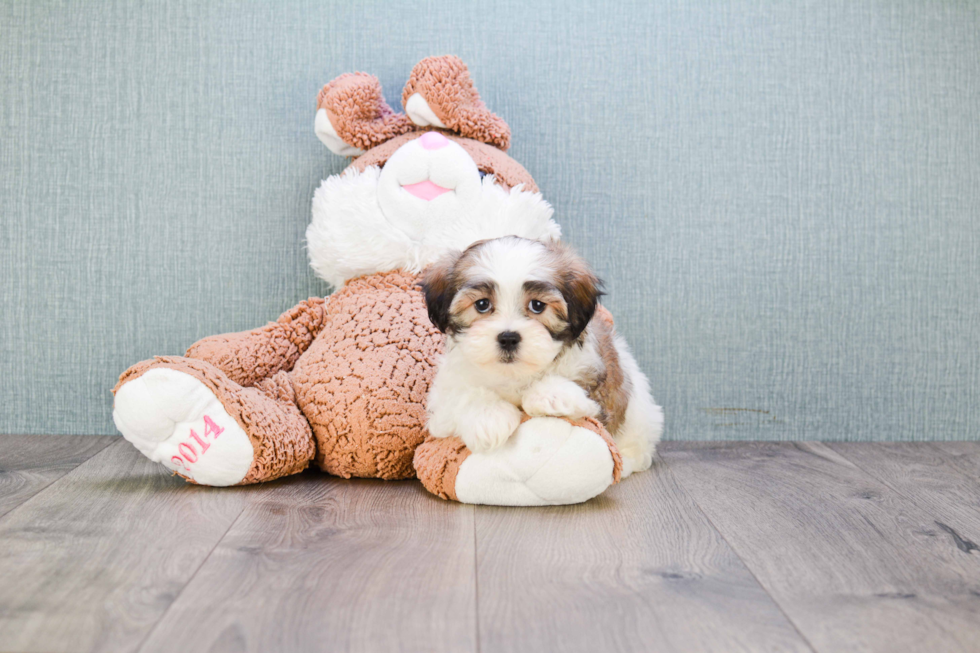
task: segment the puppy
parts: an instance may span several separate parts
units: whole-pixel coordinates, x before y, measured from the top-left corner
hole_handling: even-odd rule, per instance
[[[421,283],[431,322],[446,335],[446,353],[428,393],[428,430],[435,437],[459,436],[472,452],[483,452],[502,445],[520,426],[522,410],[531,417],[550,416],[576,419],[591,416],[601,421],[613,437],[624,459],[623,475],[649,468],[663,426],[662,410],[651,398],[647,381],[605,310],[596,314],[601,284],[586,263],[566,246],[510,236],[478,242],[431,265]]]

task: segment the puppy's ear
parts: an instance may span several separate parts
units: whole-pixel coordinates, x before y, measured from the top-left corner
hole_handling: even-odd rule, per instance
[[[602,281],[598,279],[586,262],[567,246],[559,244],[549,245],[556,255],[557,285],[566,303],[568,328],[564,340],[574,341],[582,334],[595,314],[599,297],[603,295],[602,288]]]
[[[426,269],[420,282],[430,320],[441,332],[445,333],[449,330],[451,322],[450,307],[459,287],[459,281],[456,272],[456,265],[462,253],[457,251],[448,254]]]

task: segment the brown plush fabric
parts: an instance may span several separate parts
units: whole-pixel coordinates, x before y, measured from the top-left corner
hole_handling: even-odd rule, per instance
[[[186,352],[187,357],[209,362],[223,372],[234,382],[243,386],[253,386],[283,370],[289,371],[300,356],[310,345],[322,329],[326,321],[326,313],[323,298],[311,298],[300,303],[280,316],[277,321],[260,328],[249,331],[211,336],[194,343]]]
[[[428,131],[439,131],[462,147],[471,157],[482,172],[493,175],[502,186],[509,189],[522,184],[525,190],[538,193],[538,187],[526,169],[504,153],[509,148],[510,130],[504,121],[487,110],[474,86],[464,62],[453,56],[425,58],[415,66],[403,93],[403,104],[415,91],[424,97],[431,108],[448,129],[422,128],[415,125],[403,113],[396,113],[385,103],[377,77],[363,73],[343,74],[324,86],[317,97],[317,107],[324,109],[339,137],[348,144],[366,151],[354,160],[351,167],[361,171],[372,165],[381,167],[400,146]]]
[[[163,367],[185,373],[199,380],[213,392],[228,413],[250,438],[254,452],[253,462],[241,485],[271,480],[303,471],[314,456],[314,443],[309,424],[295,403],[295,398],[287,373],[281,372],[261,382],[257,388],[246,388],[234,382],[219,369],[205,361],[182,357],[159,357],[136,364],[123,373],[113,391],[114,394],[123,384],[140,376],[151,369]]]
[[[447,128],[469,138],[489,144],[506,152],[510,143],[510,129],[504,120],[490,112],[480,98],[464,62],[456,56],[448,55],[423,59],[413,69],[402,95],[403,107],[414,93],[420,93],[434,113]]]
[[[384,100],[380,83],[375,76],[357,72],[341,75],[323,87],[317,97],[317,109],[323,108],[341,140],[363,150],[368,150],[393,138],[417,128],[406,115],[394,112]]]
[[[469,154],[476,164],[478,169],[488,174],[493,174],[501,185],[508,189],[523,183],[524,190],[537,193],[539,189],[528,171],[516,161],[495,147],[441,130],[432,129],[404,134],[376,147],[355,159],[349,167],[361,171],[370,166],[382,167],[398,148],[410,141],[421,136],[426,131],[438,131],[454,142],[458,144]]]
[[[434,438],[430,436],[415,450],[413,466],[419,479],[428,491],[443,499],[458,501],[455,491],[455,482],[460,466],[469,456],[471,452],[458,437],[440,438]]]
[[[257,456],[244,482],[258,482],[301,471],[314,456],[319,467],[335,475],[393,479],[414,477],[412,460],[415,449],[424,440],[425,402],[437,359],[442,351],[442,336],[430,322],[421,292],[416,285],[417,275],[396,271],[354,278],[327,300],[311,299],[286,312],[277,322],[249,332],[219,335],[202,340],[190,348],[188,357],[161,357],[136,365],[123,374],[117,387],[156,366],[172,367],[197,377],[210,388],[251,439]]]
[[[326,306],[328,324],[306,353],[300,358],[291,374],[299,406],[310,421],[317,445],[316,465],[333,475],[394,479],[414,477],[412,455],[425,436],[425,402],[437,360],[442,351],[442,337],[429,320],[421,292],[416,285],[417,276],[399,270],[352,279],[328,299]]]

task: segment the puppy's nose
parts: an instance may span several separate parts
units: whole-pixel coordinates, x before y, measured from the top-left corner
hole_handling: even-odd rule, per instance
[[[423,148],[427,150],[434,150],[439,149],[449,144],[449,140],[439,132],[433,131],[428,131],[421,136],[419,140]]]
[[[501,349],[506,352],[512,352],[516,350],[521,340],[521,336],[518,332],[510,331],[498,333],[497,340]]]

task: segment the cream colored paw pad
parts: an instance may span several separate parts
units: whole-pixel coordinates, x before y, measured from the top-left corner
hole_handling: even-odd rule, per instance
[[[580,503],[597,496],[612,484],[614,464],[608,446],[597,434],[585,428],[577,427],[562,419],[543,417],[526,421],[504,446],[486,453],[472,453],[461,465],[455,481],[455,492],[458,500],[464,503],[519,506],[562,505]]]
[[[150,459],[203,485],[228,486],[241,482],[251,466],[254,454],[250,439],[209,388],[193,376],[168,368],[155,368],[122,386],[116,393],[113,416],[116,425],[125,438]]]

